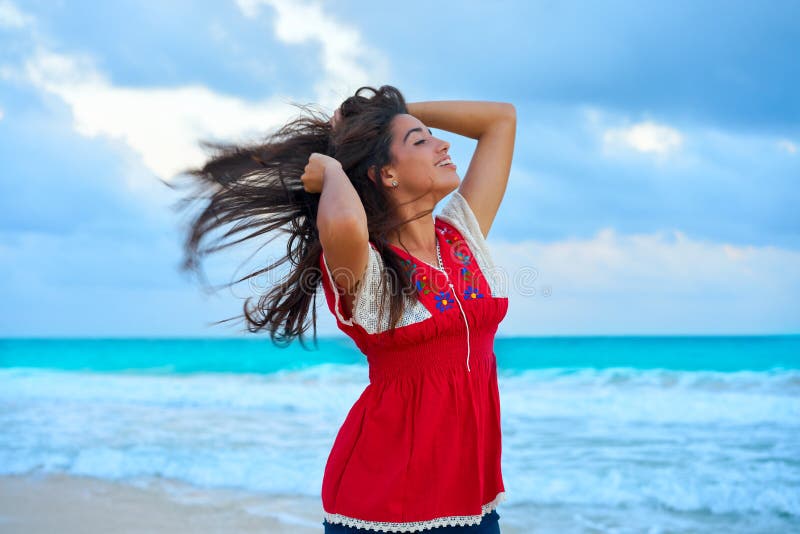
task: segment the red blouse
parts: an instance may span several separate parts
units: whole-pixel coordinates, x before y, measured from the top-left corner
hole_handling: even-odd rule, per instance
[[[338,291],[322,253],[320,260],[325,298],[339,328],[354,340],[369,362],[369,383],[350,410],[335,439],[324,472],[321,496],[326,521],[386,532],[414,532],[441,526],[476,525],[506,497],[501,470],[501,426],[496,361],[493,346],[496,330],[507,311],[508,299],[486,271],[493,267],[484,238],[464,197],[456,190],[441,215],[434,216],[436,233],[444,272],[392,245],[415,281],[420,303],[404,312],[403,322],[392,338],[388,330],[388,308],[382,325],[377,324],[375,294],[383,262],[371,242],[370,264],[356,296],[351,317],[346,317]]]

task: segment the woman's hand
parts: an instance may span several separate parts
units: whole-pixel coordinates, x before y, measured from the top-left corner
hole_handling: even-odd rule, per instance
[[[321,193],[323,185],[325,172],[326,168],[336,168],[341,169],[341,163],[334,158],[320,153],[315,152],[310,155],[309,160],[304,169],[305,171],[301,178],[304,185],[304,190],[309,193]]]

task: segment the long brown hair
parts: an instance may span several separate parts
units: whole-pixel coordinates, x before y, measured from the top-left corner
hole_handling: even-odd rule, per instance
[[[313,338],[316,345],[316,293],[323,276],[319,266],[322,249],[316,225],[320,193],[307,193],[300,178],[313,151],[338,159],[361,200],[367,216],[369,235],[385,265],[382,282],[384,301],[378,305],[381,323],[387,295],[389,299],[389,328],[393,334],[409,297],[416,300],[417,292],[400,256],[387,245],[386,237],[408,221],[400,221],[382,179],[371,180],[367,171],[373,167],[377,178],[383,166],[393,163],[390,148],[392,137],[390,125],[395,115],[408,113],[404,97],[397,88],[383,84],[379,89],[364,85],[340,105],[341,117],[333,130],[329,118],[312,106],[292,104],[307,112],[281,127],[262,142],[246,145],[204,141],[199,145],[214,152],[202,167],[188,169],[178,174],[190,178],[194,193],[181,199],[176,207],[181,210],[198,199],[206,204],[189,224],[181,270],[203,275],[201,261],[204,255],[271,233],[270,242],[280,232],[289,234],[286,256],[227,285],[249,280],[291,261],[293,267],[285,278],[251,304],[252,296],[244,300],[243,313],[248,331],[254,333],[267,328],[275,345],[288,346],[296,336],[305,348],[303,334],[309,328],[306,319],[310,307],[312,312]],[[210,233],[233,222],[233,227],[204,247],[200,245]],[[425,210],[409,220],[430,214],[433,210]],[[360,94],[365,90],[373,92],[369,98]],[[238,315],[214,324],[243,317]]]

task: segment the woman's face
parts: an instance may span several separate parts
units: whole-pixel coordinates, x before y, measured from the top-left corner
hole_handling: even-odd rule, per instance
[[[394,196],[415,198],[428,191],[434,196],[434,203],[456,189],[460,182],[454,163],[443,166],[435,165],[449,154],[450,143],[433,136],[429,128],[413,115],[407,114],[399,114],[394,117],[391,125],[393,140],[390,149],[395,162],[391,165],[384,167],[383,177],[384,185],[394,192]],[[399,183],[398,187],[392,187],[393,178]]]

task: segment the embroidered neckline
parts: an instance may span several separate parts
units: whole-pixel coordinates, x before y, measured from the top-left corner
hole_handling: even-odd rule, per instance
[[[435,229],[437,253],[437,263],[441,263],[439,267],[433,265],[409,253],[402,248],[387,242],[386,244],[407,258],[403,261],[414,265],[414,269],[416,270],[418,262],[427,266],[435,270],[446,274],[441,258],[440,250],[441,246],[440,241],[440,234],[444,232],[437,215],[435,219]]]
[[[437,527],[456,526],[468,526],[480,524],[484,515],[488,514],[506,499],[506,493],[501,490],[493,500],[486,504],[482,505],[482,511],[480,515],[451,516],[436,518],[431,520],[410,522],[388,522],[370,521],[354,518],[339,514],[324,512],[324,519],[330,523],[335,523],[357,528],[375,530],[381,532],[415,532]]]

